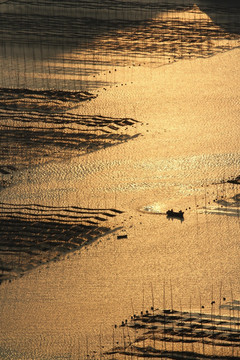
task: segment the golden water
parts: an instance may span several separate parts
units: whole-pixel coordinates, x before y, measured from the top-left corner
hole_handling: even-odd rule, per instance
[[[111,229],[117,229],[92,244],[49,263],[33,269],[11,283],[3,282],[0,288],[1,310],[0,336],[1,340],[0,355],[1,359],[82,359],[97,352],[99,359],[105,349],[112,348],[113,324],[119,324],[133,314],[154,306],[161,308],[174,308],[198,311],[204,303],[206,312],[211,312],[211,301],[216,301],[214,310],[217,315],[223,296],[229,301],[240,298],[239,270],[239,205],[236,196],[239,192],[239,186],[220,182],[239,175],[239,54],[239,48],[210,57],[175,61],[171,53],[169,65],[165,54],[165,66],[123,66],[123,62],[117,68],[116,74],[99,72],[99,81],[107,84],[106,90],[99,88],[96,99],[73,108],[71,114],[100,115],[116,118],[130,117],[139,121],[131,131],[133,135],[140,134],[129,141],[77,157],[55,161],[51,161],[16,173],[12,186],[1,191],[1,202],[16,204],[36,204],[56,206],[78,206],[90,208],[115,208],[125,211],[107,222]],[[184,221],[166,218],[165,212],[171,208],[185,210]],[[71,63],[77,53],[71,52]],[[128,235],[122,239],[117,239],[118,235]],[[146,53],[145,60],[151,59]],[[222,199],[228,202],[223,206]]]

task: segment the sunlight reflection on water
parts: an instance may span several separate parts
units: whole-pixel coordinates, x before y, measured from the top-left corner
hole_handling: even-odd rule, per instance
[[[1,104],[1,135],[4,142],[0,179],[11,179],[13,187],[6,187],[1,192],[2,207],[5,223],[3,253],[7,254],[10,271],[16,263],[25,275],[10,283],[4,282],[0,287],[1,309],[1,341],[0,356],[4,359],[87,359],[89,355],[102,357],[102,344],[110,349],[115,324],[151,306],[154,295],[157,306],[170,308],[173,301],[177,308],[200,310],[202,303],[209,313],[214,310],[210,303],[214,300],[221,306],[220,291],[224,298],[239,297],[239,216],[238,185],[219,182],[239,174],[239,161],[238,80],[238,50],[200,61],[179,61],[183,59],[206,57],[239,46],[239,35],[227,33],[213,23],[208,16],[195,7],[156,15],[150,1],[145,2],[144,15],[152,11],[150,18],[113,22],[100,19],[97,26],[93,20],[79,18],[69,27],[69,19],[59,19],[53,6],[48,18],[33,13],[47,4],[39,0],[37,9],[27,1],[19,1],[18,7],[28,4],[29,13],[12,14],[3,19],[1,45],[0,86],[69,90],[92,89],[119,83],[120,78],[126,90],[113,89],[101,90],[97,99],[94,95],[91,101],[73,108],[66,91],[47,93],[22,91],[21,97],[13,91],[13,98],[9,97],[9,89]],[[54,250],[74,246],[96,231],[101,231],[102,237],[65,256],[55,256]],[[183,222],[166,218],[165,211],[172,207],[184,210],[186,215]],[[115,12],[123,2],[102,1],[100,6],[112,5],[109,11]],[[63,1],[57,8],[62,15],[74,3]],[[33,167],[15,171],[12,163],[28,166],[31,159]],[[83,6],[95,12],[94,3],[83,1]],[[96,147],[85,153],[81,145],[90,146],[92,141]],[[123,341],[122,328],[118,328],[119,344]],[[123,8],[128,10],[131,3],[126,1]],[[23,252],[18,249],[25,240]],[[3,276],[7,272],[1,262]],[[106,148],[114,143],[120,146]],[[103,222],[107,227],[97,227]],[[29,255],[30,262],[23,263]]]
[[[142,20],[97,19],[82,16],[72,19],[70,15],[63,17],[62,21],[56,16],[49,15],[48,22],[43,14],[25,13],[23,11],[20,15],[8,14],[8,20],[2,15],[2,30],[3,34],[1,52],[0,85],[6,87],[51,88],[78,90],[91,90],[108,85],[113,85],[119,82],[117,67],[122,66],[158,66],[174,62],[184,58],[205,57],[239,46],[239,36],[235,34],[229,34],[213,23],[210,18],[196,7],[166,12],[160,6],[160,14],[154,13],[149,18]]]
[[[139,210],[142,211],[149,213],[157,214],[161,214],[163,213],[164,215],[164,210],[166,207],[166,205],[164,204],[155,203],[153,204],[147,205],[143,207],[143,208]]]

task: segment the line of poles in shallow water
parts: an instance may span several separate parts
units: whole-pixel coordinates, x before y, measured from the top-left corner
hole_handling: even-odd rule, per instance
[[[103,335],[101,330],[99,336],[99,350],[89,350],[87,336],[86,339],[86,348],[87,352],[84,359],[115,359],[120,358],[131,359],[145,357],[152,357],[176,359],[183,358],[190,359],[194,358],[223,359],[238,359],[240,346],[240,318],[239,314],[240,306],[240,301],[234,300],[231,286],[230,299],[227,299],[224,293],[222,284],[220,284],[219,293],[215,298],[212,287],[211,302],[204,305],[199,294],[199,309],[197,310],[192,308],[192,302],[190,297],[188,310],[183,309],[180,300],[180,310],[173,309],[173,304],[174,301],[172,285],[170,280],[170,291],[169,308],[165,307],[167,302],[166,295],[166,285],[164,281],[163,298],[163,309],[156,308],[155,303],[152,284],[151,285],[152,305],[149,310],[142,310],[138,313],[134,312],[133,302],[131,298],[133,314],[130,319],[125,319],[119,324],[115,324],[112,329],[112,347],[108,348],[103,345]],[[144,288],[143,290],[143,306],[144,304]],[[218,312],[215,310],[218,303]]]

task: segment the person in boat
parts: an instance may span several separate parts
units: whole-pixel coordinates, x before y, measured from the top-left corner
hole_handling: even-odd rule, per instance
[[[169,210],[165,213],[169,216],[172,216],[183,217],[184,212],[181,210],[179,212],[175,212],[172,208],[171,210]]]

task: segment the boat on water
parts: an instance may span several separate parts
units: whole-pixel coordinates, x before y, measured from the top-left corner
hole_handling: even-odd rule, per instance
[[[169,209],[166,213],[167,216],[170,217],[174,217],[178,218],[183,219],[184,212],[181,210],[177,212],[175,212],[172,208],[170,211]]]

